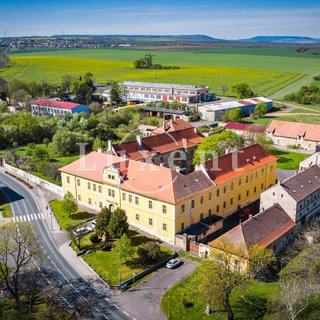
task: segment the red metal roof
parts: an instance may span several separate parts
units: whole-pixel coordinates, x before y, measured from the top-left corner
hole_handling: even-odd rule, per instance
[[[237,130],[246,131],[248,128],[248,124],[232,122],[227,123],[224,127],[224,129]]]
[[[79,106],[79,104],[75,103],[66,102],[62,101],[48,100],[44,99],[40,99],[36,101],[32,104],[36,104],[38,105],[54,107],[66,109],[72,109],[77,106]]]

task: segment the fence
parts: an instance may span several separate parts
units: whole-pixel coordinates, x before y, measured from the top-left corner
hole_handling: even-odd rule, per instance
[[[54,193],[62,197],[64,196],[64,192],[62,187],[49,182],[36,176],[26,172],[22,170],[12,166],[4,162],[3,166],[6,171],[23,180],[28,183],[28,184],[33,183],[37,186],[41,187]]]
[[[125,281],[120,283],[119,289],[125,289],[136,281],[140,280],[141,279],[145,276],[163,266],[170,260],[176,257],[177,255],[175,252],[174,254],[166,258],[155,264],[149,268],[145,270],[131,278]]]

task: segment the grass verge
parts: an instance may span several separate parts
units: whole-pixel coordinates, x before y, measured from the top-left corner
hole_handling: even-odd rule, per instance
[[[11,217],[11,213],[10,202],[9,200],[2,190],[0,190],[0,211],[2,211],[2,216],[5,218],[9,218]]]

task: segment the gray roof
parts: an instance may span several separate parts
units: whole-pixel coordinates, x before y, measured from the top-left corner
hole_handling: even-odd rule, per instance
[[[166,88],[185,89],[197,89],[197,86],[193,85],[172,84],[164,83],[155,83],[139,82],[129,81],[125,81],[124,80],[123,85],[128,86],[142,86],[160,88]]]
[[[317,165],[315,165],[281,182],[281,185],[286,191],[295,201],[299,202],[309,196],[314,192],[320,189],[320,167]]]

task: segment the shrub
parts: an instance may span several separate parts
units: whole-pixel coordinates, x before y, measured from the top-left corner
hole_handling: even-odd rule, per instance
[[[64,197],[63,202],[63,207],[69,214],[73,213],[77,211],[77,204],[75,199],[71,192],[67,192]]]
[[[113,248],[113,244],[109,242],[106,242],[108,243],[104,243],[101,247],[101,250],[104,251],[111,251]]]
[[[162,254],[161,251],[160,246],[158,243],[154,242],[147,242],[140,245],[137,252],[140,260],[142,264],[153,264],[157,262],[161,259]]]
[[[93,233],[90,237],[90,241],[94,244],[96,244],[100,242],[101,241],[97,234],[95,233]]]

